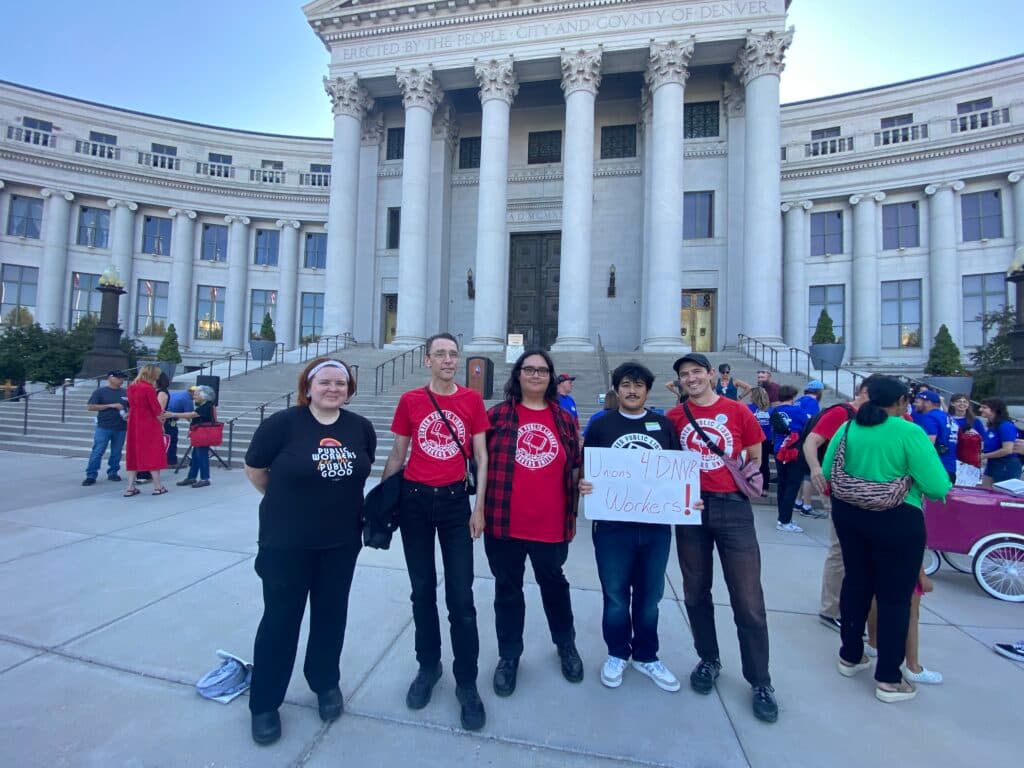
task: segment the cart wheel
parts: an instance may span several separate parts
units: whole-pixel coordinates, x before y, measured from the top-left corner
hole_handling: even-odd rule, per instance
[[[922,565],[925,575],[930,576],[939,570],[941,563],[938,551],[931,549],[926,549],[924,553],[924,557]]]
[[[973,571],[978,585],[987,593],[997,599],[1014,602],[1024,602],[1024,542],[1013,540],[1005,540],[991,543],[980,550],[974,558]]]
[[[943,560],[951,567],[955,570],[961,573],[972,573],[973,567],[973,559],[968,555],[964,554],[950,553],[944,551],[940,553]]]

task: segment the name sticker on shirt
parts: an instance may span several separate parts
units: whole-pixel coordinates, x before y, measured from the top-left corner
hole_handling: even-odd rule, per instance
[[[656,431],[660,431],[661,427],[660,423],[656,422],[649,421],[645,422],[645,427],[648,432]]]

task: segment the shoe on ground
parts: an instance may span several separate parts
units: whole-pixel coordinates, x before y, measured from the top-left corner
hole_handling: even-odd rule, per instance
[[[583,662],[573,641],[557,645],[557,650],[561,665],[561,670],[564,678],[568,681],[574,683],[578,683],[582,681],[584,677],[584,667]]]
[[[841,632],[841,620],[838,618],[834,618],[823,614],[819,614],[818,617],[821,623],[837,632]]]
[[[711,693],[715,686],[715,682],[719,676],[721,668],[721,664],[718,660],[712,661],[701,660],[692,671],[690,675],[690,686],[694,691],[703,695],[707,695]]]
[[[197,488],[206,487],[210,485],[210,480],[199,480],[194,482],[192,487]]]
[[[186,478],[176,482],[176,486],[194,486],[196,480],[192,478]]]
[[[406,700],[407,705],[410,709],[417,710],[424,708],[430,701],[433,688],[442,675],[442,666],[439,661],[435,667],[420,667],[418,673],[408,689]]]
[[[96,479],[87,477],[82,481],[81,486],[91,486],[96,483]]]
[[[663,690],[670,692],[675,692],[679,690],[681,686],[679,681],[664,665],[661,661],[657,660],[650,662],[639,662],[634,659],[631,663],[633,668],[649,677],[657,686]]]
[[[136,484],[141,485],[152,481],[152,478],[150,477],[137,476],[136,480]]]
[[[785,523],[777,522],[776,527],[777,531],[792,533],[803,533],[803,528],[793,522]]]
[[[877,658],[878,654],[877,648],[876,648],[865,641],[864,646],[864,652],[867,657],[872,658]]]
[[[774,695],[774,688],[768,684],[761,686],[754,686],[752,689],[752,710],[757,719],[769,723],[773,723],[777,721],[778,717],[778,705]]]
[[[342,693],[339,687],[335,686],[334,688],[328,691],[317,694],[319,715],[322,721],[327,722],[333,721],[339,718],[344,710],[344,702]]]
[[[1024,641],[1020,641],[1013,643],[998,643],[993,645],[993,650],[1000,655],[1015,661],[1024,662]]]
[[[601,681],[606,687],[613,688],[617,688],[622,684],[623,674],[628,664],[626,660],[618,657],[609,655],[606,660],[602,668],[601,675]]]
[[[119,482],[123,481],[119,474],[115,473],[107,476],[108,481]]]
[[[275,743],[281,737],[281,723],[278,710],[259,714],[253,714],[251,720],[251,728],[252,738],[255,743],[265,746]]]
[[[483,728],[486,722],[486,716],[483,703],[475,685],[456,688],[456,696],[461,708],[461,723],[463,728],[468,731],[477,731]]]
[[[876,698],[886,703],[894,703],[913,699],[916,695],[916,689],[908,681],[904,681],[899,685],[897,690],[888,690],[876,686],[875,693]]]
[[[938,685],[943,683],[943,677],[941,673],[921,667],[921,672],[917,673],[914,672],[905,664],[901,666],[901,672],[904,679],[916,684],[921,684]]]
[[[853,677],[861,671],[870,668],[872,661],[865,655],[858,664],[849,664],[840,658],[837,662],[837,668],[840,674],[846,677]]]
[[[517,680],[517,673],[519,662],[519,658],[499,658],[493,677],[493,688],[495,693],[501,697],[508,697],[515,691]]]

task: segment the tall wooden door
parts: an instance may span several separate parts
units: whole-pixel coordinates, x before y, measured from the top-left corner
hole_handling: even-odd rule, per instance
[[[507,327],[509,333],[523,333],[525,346],[549,349],[557,337],[557,325],[561,235],[557,233],[519,234],[511,236],[509,295]]]
[[[694,352],[711,352],[714,346],[715,290],[684,290],[682,294],[681,311],[681,335]]]

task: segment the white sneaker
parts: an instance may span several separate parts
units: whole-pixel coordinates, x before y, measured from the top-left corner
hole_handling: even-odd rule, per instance
[[[930,670],[922,666],[920,673],[914,673],[905,664],[901,666],[901,670],[903,678],[913,683],[917,683],[937,685],[943,683],[943,677],[941,673]]]
[[[606,686],[612,688],[618,688],[622,683],[623,675],[628,663],[625,659],[609,655],[606,660],[602,668],[601,675],[601,682]]]
[[[670,692],[675,692],[680,690],[680,682],[664,665],[661,661],[656,660],[651,662],[640,662],[633,660],[631,663],[633,668],[646,675],[661,689]]]
[[[864,643],[864,654],[870,658],[877,658],[878,654],[877,648],[871,645],[866,641]]]
[[[777,521],[776,530],[791,533],[799,533],[803,532],[803,528],[792,522],[785,524]]]

